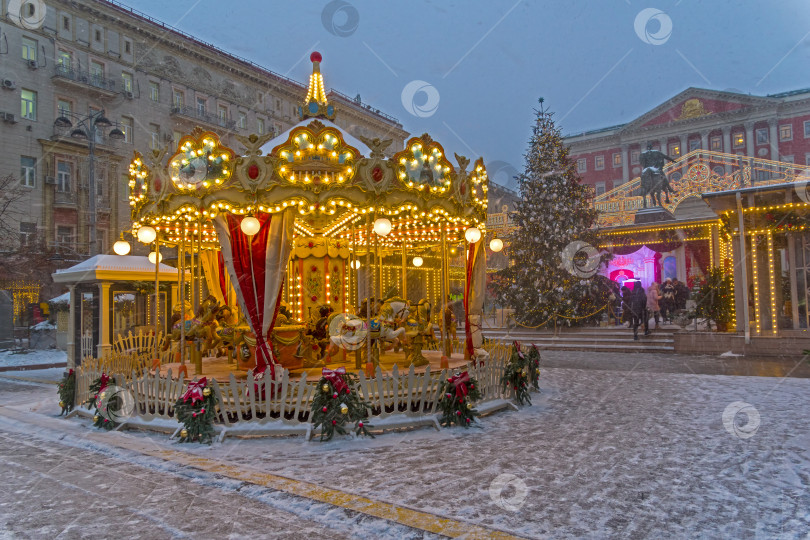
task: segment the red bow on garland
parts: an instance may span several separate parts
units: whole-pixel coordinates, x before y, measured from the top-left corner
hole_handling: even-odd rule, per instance
[[[454,386],[457,398],[463,399],[468,393],[468,389],[466,385],[470,380],[470,377],[467,371],[465,371],[448,379],[448,383]]]
[[[107,387],[109,381],[109,377],[106,373],[102,373],[100,377],[100,384],[97,396]]]
[[[342,376],[345,375],[346,371],[344,367],[340,367],[335,370],[331,370],[327,368],[323,368],[322,375],[332,386],[335,392],[340,394],[344,389],[348,395],[351,391]]]
[[[207,385],[207,379],[204,377],[199,380],[194,382],[190,382],[187,391],[183,394],[182,398],[185,403],[191,400],[192,407],[197,401],[203,401],[204,397],[203,394],[203,390]]]
[[[523,354],[521,350],[521,345],[519,341],[514,341],[513,343],[516,350],[518,354],[519,358],[523,358],[524,355]]]

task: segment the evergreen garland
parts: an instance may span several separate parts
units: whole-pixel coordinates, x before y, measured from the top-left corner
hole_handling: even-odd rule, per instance
[[[442,394],[439,403],[442,415],[440,420],[441,426],[448,427],[454,424],[467,428],[479,414],[472,404],[482,398],[477,380],[473,378],[466,371],[457,374],[443,382],[440,390]]]
[[[215,433],[213,426],[216,415],[216,408],[218,403],[217,396],[207,384],[207,379],[204,377],[198,381],[190,382],[187,390],[176,402],[174,408],[176,419],[184,425],[180,432],[179,442],[183,443],[197,441],[201,443],[211,444],[212,438]]]
[[[109,418],[111,407],[113,413],[121,409],[121,404],[119,396],[107,396],[107,389],[109,381],[109,376],[105,373],[103,373],[91,383],[89,390],[90,396],[85,403],[88,409],[94,409],[93,426],[97,428],[102,428],[106,430],[111,430],[115,428],[117,424]]]
[[[514,398],[518,405],[522,405],[526,404],[531,405],[531,401],[529,388],[530,380],[528,371],[530,362],[526,355],[521,350],[520,343],[516,341],[513,345],[511,355],[501,379],[501,384],[504,391],[511,389],[514,394]]]
[[[492,288],[499,304],[517,308],[515,319],[517,324],[530,327],[587,322],[593,312],[605,305],[606,292],[594,279],[587,246],[597,246],[596,230],[591,228],[598,214],[591,204],[589,188],[583,185],[551,112],[544,108],[542,97],[525,157],[525,170],[518,177],[520,197],[513,217],[518,230],[511,236],[510,255],[515,263],[493,275]]]
[[[535,391],[540,391],[539,382],[539,365],[541,357],[540,352],[536,345],[533,345],[528,354],[528,365],[527,370],[530,383]]]
[[[346,423],[354,423],[355,435],[374,436],[368,432],[368,428],[372,426],[363,421],[368,418],[369,404],[361,398],[356,390],[358,386],[358,377],[354,374],[348,373],[341,367],[334,371],[323,367],[322,376],[318,383],[318,388],[312,403],[312,420],[315,429],[321,428],[320,441],[331,440],[336,433],[343,435],[347,434]]]
[[[58,384],[59,405],[61,408],[60,416],[70,413],[73,409],[75,405],[75,373],[73,369],[71,369],[63,375],[63,380]]]

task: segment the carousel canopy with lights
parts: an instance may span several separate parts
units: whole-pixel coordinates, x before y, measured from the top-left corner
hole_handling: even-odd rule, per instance
[[[280,135],[234,136],[245,149],[240,155],[223,145],[216,134],[198,129],[180,140],[175,154],[165,160],[166,150],[154,151],[148,161],[137,152],[130,166],[130,200],[134,234],[143,242],[188,249],[194,252],[219,251],[240,305],[260,341],[256,351],[261,365],[262,337],[273,325],[292,257],[318,256],[336,261],[367,253],[370,249],[396,251],[424,249],[447,243],[471,242],[481,248],[487,205],[487,175],[482,158],[478,158],[468,172],[469,159],[456,155],[453,165],[441,145],[426,134],[409,139],[404,149],[387,158],[386,151],[393,141],[351,136],[332,122],[337,112],[327,100],[320,71],[321,54],[312,55],[313,70],[305,100],[298,109],[300,122]],[[328,263],[322,269],[329,277],[343,279],[347,266]],[[468,267],[483,268],[483,249],[469,249]],[[264,360],[272,365],[269,351],[264,351]],[[472,289],[483,290],[483,281]]]

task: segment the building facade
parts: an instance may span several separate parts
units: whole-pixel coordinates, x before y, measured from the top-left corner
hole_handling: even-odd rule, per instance
[[[151,150],[167,146],[173,151],[181,134],[190,132],[196,126],[217,133],[226,146],[241,148],[236,136],[281,132],[299,121],[296,111],[306,86],[228,53],[117,3],[100,0],[73,1],[45,0],[40,25],[22,24],[3,1],[0,37],[8,52],[0,57],[0,142],[5,150],[0,156],[0,176],[14,175],[20,183],[10,226],[19,230],[17,245],[5,245],[5,250],[28,246],[56,254],[68,264],[83,259],[91,252],[108,253],[121,232],[129,229],[128,164],[136,150],[147,156]],[[353,135],[393,139],[388,152],[400,151],[408,134],[396,119],[333,90],[328,98],[342,109],[337,123]],[[94,136],[94,193],[89,193],[91,161],[87,139],[76,138],[74,131],[89,114],[103,114],[113,125],[99,128]],[[91,249],[90,212],[95,207],[95,249]],[[118,128],[123,141],[110,136]],[[72,120],[59,127],[61,116]]]
[[[592,186],[596,196],[616,188],[640,175],[639,155],[649,144],[676,159],[692,151],[699,150],[746,156],[759,159],[800,164],[810,164],[810,89],[760,96],[696,88],[690,88],[629,123],[568,136],[564,140],[571,149],[570,157],[574,160],[584,183]]]

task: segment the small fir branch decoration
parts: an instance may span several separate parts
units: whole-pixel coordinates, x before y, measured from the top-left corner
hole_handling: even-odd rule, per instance
[[[179,443],[195,442],[211,444],[212,438],[215,433],[213,426],[218,402],[216,395],[208,385],[206,377],[204,377],[197,381],[190,382],[186,391],[175,403],[175,416],[184,426],[180,432]]]
[[[371,426],[366,422],[370,405],[360,397],[356,390],[358,380],[355,374],[347,373],[342,366],[336,370],[323,368],[321,378],[318,383],[318,389],[312,403],[312,420],[315,429],[321,428],[320,441],[331,440],[336,433],[343,435],[348,434],[347,424],[354,424],[355,435],[373,436],[367,431]]]
[[[440,421],[441,425],[447,427],[455,424],[467,428],[480,413],[472,405],[482,397],[476,379],[469,376],[468,372],[464,371],[449,378],[442,384],[441,391],[442,395],[439,402],[442,415]]]
[[[529,373],[529,361],[526,355],[522,352],[520,343],[515,341],[512,348],[512,353],[501,380],[501,384],[504,390],[511,390],[518,405],[531,404],[529,386],[530,382]]]
[[[61,408],[60,416],[70,413],[73,409],[75,405],[75,373],[73,369],[71,369],[63,375],[63,379],[58,386],[59,405]]]

